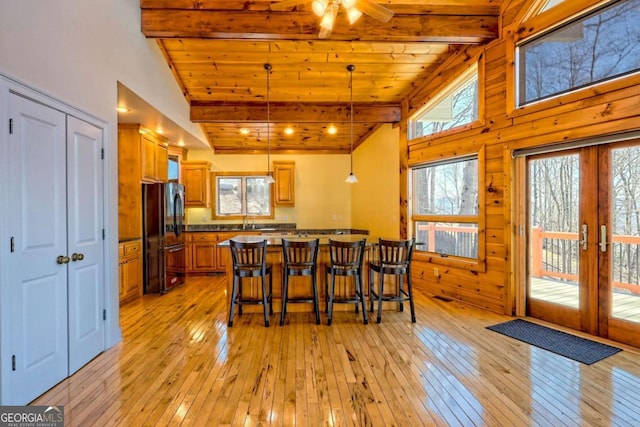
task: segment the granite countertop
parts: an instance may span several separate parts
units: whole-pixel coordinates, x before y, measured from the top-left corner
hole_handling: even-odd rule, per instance
[[[364,234],[353,233],[355,234],[297,234],[293,235],[289,234],[262,236],[246,234],[246,235],[241,234],[233,238],[234,241],[243,242],[255,242],[267,240],[267,246],[281,246],[283,237],[289,240],[309,240],[317,238],[320,240],[320,245],[328,245],[329,239],[350,242],[358,241],[364,238],[367,240],[367,245],[378,242],[378,238]],[[217,243],[217,246],[229,246],[229,239]]]

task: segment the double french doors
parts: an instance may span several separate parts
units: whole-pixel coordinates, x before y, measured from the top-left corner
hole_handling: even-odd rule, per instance
[[[526,161],[527,220],[527,290],[526,307],[528,315],[582,331],[638,346],[640,341],[640,142],[636,141],[594,146],[528,157]]]

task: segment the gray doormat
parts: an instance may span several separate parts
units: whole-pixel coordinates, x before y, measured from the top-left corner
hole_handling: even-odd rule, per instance
[[[535,346],[569,358],[587,365],[590,365],[612,355],[622,351],[621,349],[556,330],[520,319],[516,319],[507,322],[487,327],[487,329],[497,332]]]

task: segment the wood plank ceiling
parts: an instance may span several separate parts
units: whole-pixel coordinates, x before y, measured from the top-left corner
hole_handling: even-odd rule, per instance
[[[264,153],[267,148],[267,127],[270,131],[271,151],[275,153],[348,153],[350,149],[349,103],[350,97],[348,64],[356,65],[353,75],[353,142],[355,147],[381,125],[400,121],[400,101],[464,44],[486,43],[498,37],[498,22],[501,0],[388,0],[380,3],[395,13],[387,24],[365,15],[353,25],[349,24],[341,7],[330,39],[318,39],[320,18],[313,14],[309,0],[276,11],[271,8],[277,1],[205,0],[141,0],[142,32],[149,38],[156,38],[177,81],[191,105],[191,119],[201,125],[215,153]],[[270,120],[267,126],[267,74],[264,63],[272,64],[270,79]],[[327,132],[331,125],[338,130],[333,136]],[[294,129],[291,135],[284,134],[287,127]]]

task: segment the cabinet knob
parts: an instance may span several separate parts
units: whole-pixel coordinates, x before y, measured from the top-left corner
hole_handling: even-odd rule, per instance
[[[57,264],[65,264],[69,263],[70,259],[68,256],[59,255],[56,259]]]
[[[81,261],[84,259],[84,255],[81,253],[73,253],[71,257],[71,260],[74,261]]]

